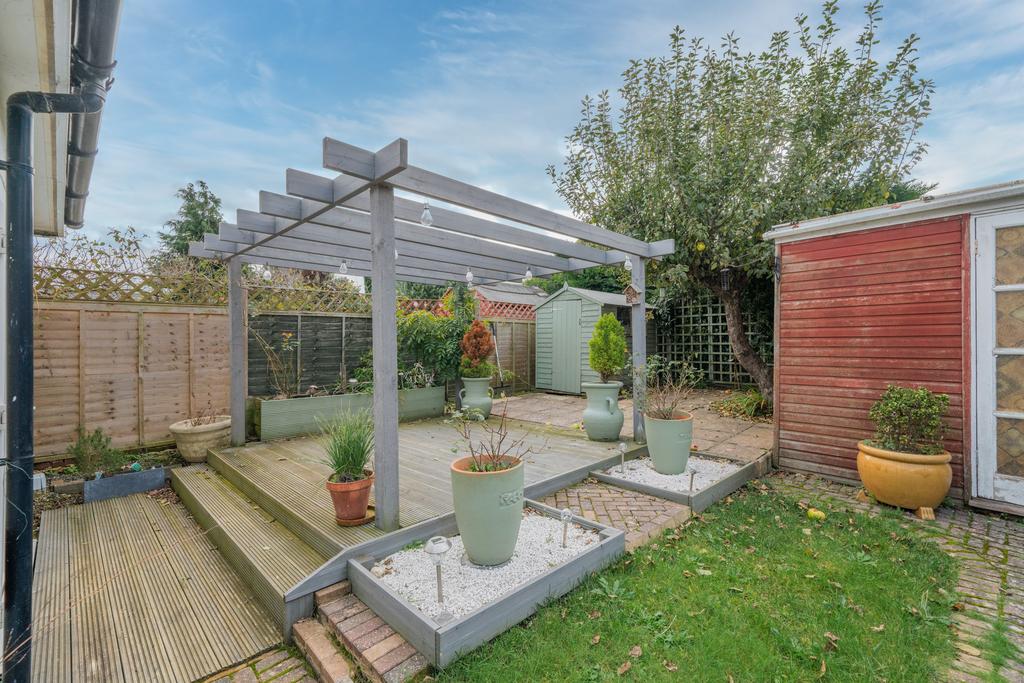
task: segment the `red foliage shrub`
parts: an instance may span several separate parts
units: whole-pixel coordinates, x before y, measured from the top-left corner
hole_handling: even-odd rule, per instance
[[[487,358],[494,349],[494,343],[492,335],[485,325],[480,320],[474,320],[460,342],[460,346],[465,356],[471,361],[474,366]]]

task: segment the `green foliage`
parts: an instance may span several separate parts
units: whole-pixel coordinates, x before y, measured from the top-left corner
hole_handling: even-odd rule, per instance
[[[78,426],[76,441],[68,446],[67,453],[70,458],[74,460],[78,471],[87,476],[97,471],[106,471],[120,466],[126,455],[119,449],[112,447],[112,439],[100,427],[91,432],[86,432],[82,426]]]
[[[611,313],[605,313],[598,319],[589,343],[589,363],[591,368],[600,375],[601,382],[607,382],[624,368],[628,362],[628,353],[624,329],[620,321]]]
[[[398,281],[396,284],[396,289],[399,296],[403,296],[412,299],[438,299],[442,298],[448,289],[446,285],[422,283],[405,281]]]
[[[217,232],[223,217],[221,210],[221,201],[209,188],[205,181],[199,180],[195,183],[189,183],[177,191],[176,195],[182,202],[176,217],[165,224],[167,231],[158,233],[164,251],[181,256],[188,255],[188,245],[190,241],[201,241],[204,234]]]
[[[473,360],[466,356],[462,356],[459,366],[459,376],[465,378],[479,378],[492,377],[495,373],[496,369],[494,365],[484,360]]]
[[[942,418],[949,406],[949,395],[932,392],[924,387],[913,388],[889,385],[881,397],[869,410],[869,418],[876,424],[876,433],[872,445],[886,450],[917,454],[937,454],[942,452],[942,441],[945,430]]]
[[[887,200],[888,204],[900,203],[917,199],[929,193],[938,186],[936,183],[929,183],[919,180],[910,179],[900,181],[891,187],[889,193]]]
[[[364,470],[366,469],[373,451],[374,435],[373,416],[368,410],[343,414],[332,422],[321,426],[321,441],[325,451],[325,455],[321,462],[332,470],[330,481],[337,482],[348,482],[361,480],[365,478]]]
[[[628,273],[622,268],[618,266],[596,266],[587,269],[565,273],[556,273],[547,278],[532,278],[526,284],[539,287],[550,295],[562,289],[564,284],[574,287],[612,293],[621,293],[630,280]]]
[[[772,392],[771,375],[746,338],[738,299],[750,279],[772,276],[773,245],[761,239],[766,230],[777,224],[882,204],[924,155],[926,147],[916,137],[929,111],[933,83],[917,75],[917,35],[906,37],[887,61],[877,51],[881,5],[872,1],[866,6],[864,26],[850,49],[839,35],[836,1],[825,2],[819,24],[798,15],[795,30],[773,33],[764,52],[742,53],[737,37],[729,33],[718,48],[677,28],[670,35],[669,56],[631,61],[616,98],[606,91],[583,100],[581,120],[567,139],[568,152],[563,169],[548,168],[557,191],[575,212],[586,220],[648,241],[675,238],[677,253],[660,263],[650,263],[649,277],[671,289],[688,279],[709,287],[731,311],[735,354],[769,399]]]
[[[682,527],[663,533],[527,620],[450,665],[437,675],[438,682],[531,681],[813,681],[936,681],[946,677],[955,656],[955,636],[947,624],[956,599],[957,564],[921,527],[909,525],[896,514],[871,515],[849,510],[849,504],[813,498],[809,502],[826,513],[826,520],[809,521],[798,500],[764,484],[752,483]],[[876,563],[864,563],[853,558],[852,548],[866,552]],[[626,660],[632,665],[627,675],[616,674]],[[643,652],[635,658],[628,653],[638,644]]]
[[[749,419],[768,418],[772,417],[772,403],[765,398],[756,388],[750,388],[745,391],[739,392],[719,401],[715,401],[710,404],[710,408],[722,415],[729,417],[743,417]]]

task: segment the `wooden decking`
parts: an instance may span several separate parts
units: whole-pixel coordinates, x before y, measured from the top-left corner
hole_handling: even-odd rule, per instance
[[[38,683],[192,681],[254,655],[280,642],[280,633],[274,622],[255,603],[251,594],[181,506],[142,495],[128,497],[43,512],[35,565],[33,679]]]

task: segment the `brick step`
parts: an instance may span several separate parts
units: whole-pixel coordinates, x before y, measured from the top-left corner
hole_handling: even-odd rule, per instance
[[[316,673],[320,683],[352,683],[352,670],[349,662],[331,638],[326,627],[315,619],[305,619],[294,623],[292,633],[295,644],[305,656],[307,661]]]
[[[315,596],[319,621],[329,630],[357,664],[364,675],[376,683],[403,683],[426,671],[430,665],[419,652],[352,593],[347,580],[318,592]]]

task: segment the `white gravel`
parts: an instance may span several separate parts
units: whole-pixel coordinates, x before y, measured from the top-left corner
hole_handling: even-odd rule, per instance
[[[618,464],[603,471],[605,474],[660,489],[680,493],[690,492],[690,476],[689,471],[679,475],[668,475],[657,473],[648,457],[626,461],[624,473]],[[691,455],[688,460],[688,468],[696,471],[693,484],[694,492],[701,491],[740,469],[742,465],[731,461],[707,458]]]
[[[580,554],[599,540],[598,532],[569,523],[567,548],[562,548],[562,521],[525,510],[514,554],[507,563],[494,567],[475,566],[466,559],[460,535],[451,537],[452,545],[441,564],[444,595],[444,604],[437,603],[435,564],[422,548],[413,548],[400,551],[378,562],[374,567],[378,579],[422,612],[443,622],[453,617],[461,617],[488,603],[492,602],[542,573]]]

